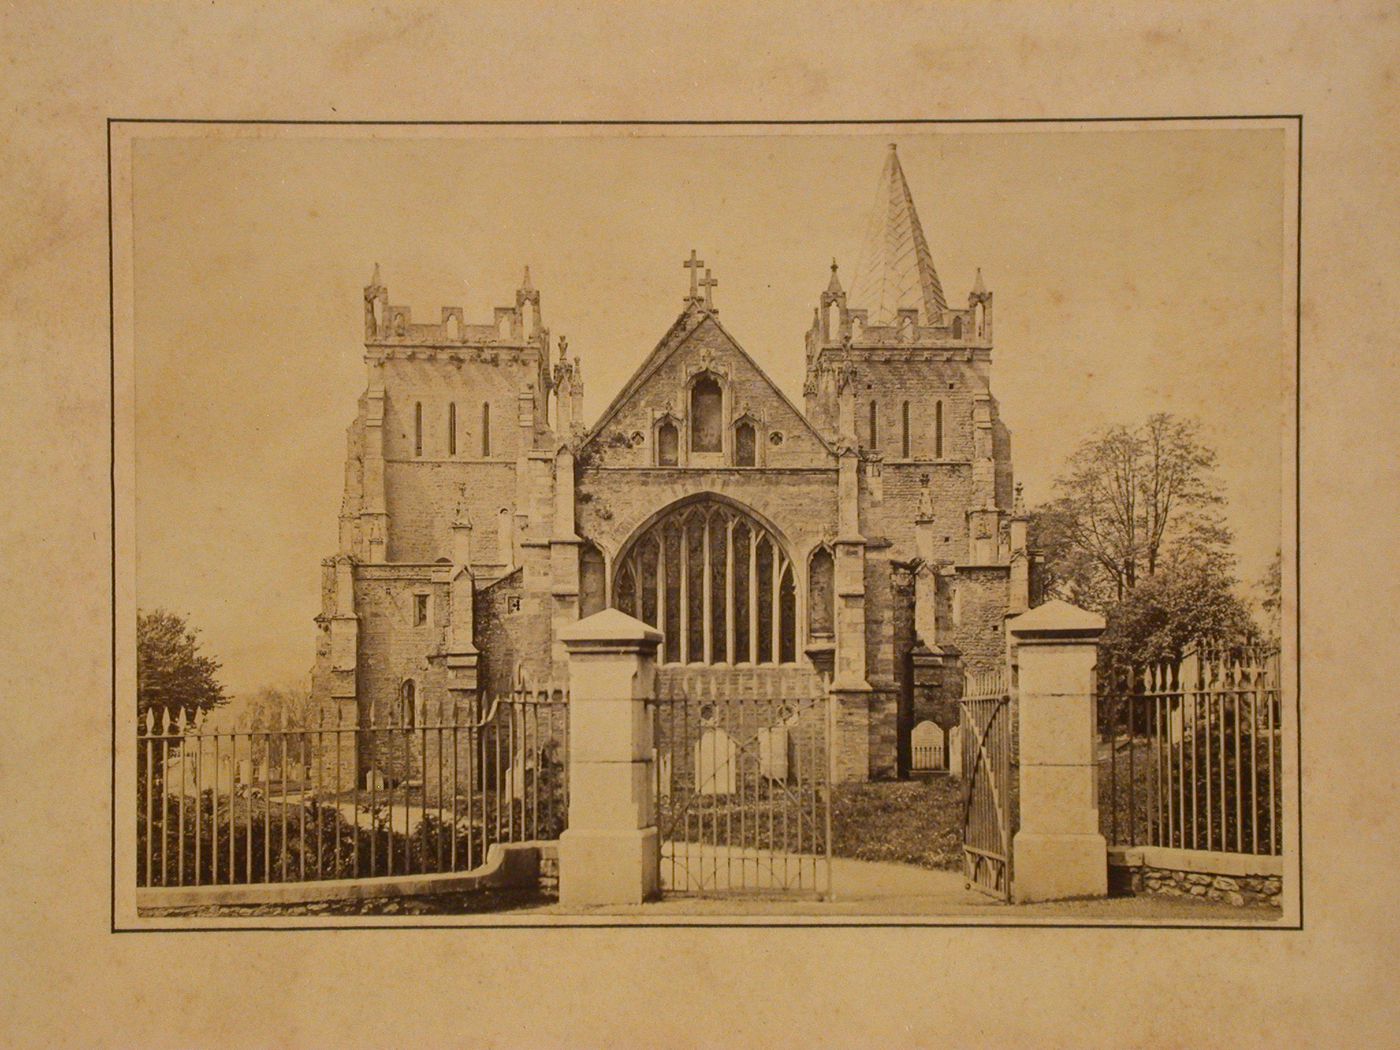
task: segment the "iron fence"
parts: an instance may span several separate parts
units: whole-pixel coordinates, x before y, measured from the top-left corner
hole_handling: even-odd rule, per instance
[[[1009,901],[1011,891],[1012,839],[1016,825],[1016,786],[1012,775],[1013,709],[1003,669],[967,674],[964,685],[964,695],[959,701],[963,778],[963,840],[964,874],[967,885]]]
[[[269,883],[468,871],[482,864],[492,844],[558,838],[567,818],[568,705],[563,691],[518,689],[503,697],[399,709],[379,720],[368,714],[355,719],[322,712],[300,725],[280,714],[273,725],[226,729],[180,712],[148,711],[137,726],[137,886],[146,887]]]
[[[1102,831],[1114,845],[1167,847],[1276,856],[1282,848],[1281,818],[1282,753],[1278,650],[1255,645],[1225,646],[1197,645],[1180,660],[1099,672],[1100,808]]]
[[[797,684],[778,676],[755,676],[739,690],[703,674],[661,679],[652,705],[658,828],[661,841],[663,885],[671,892],[710,894],[766,892],[831,896],[831,840],[830,711],[825,687],[815,678]]]

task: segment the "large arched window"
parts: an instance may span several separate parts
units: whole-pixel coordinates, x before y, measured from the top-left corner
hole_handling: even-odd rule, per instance
[[[712,375],[706,374],[696,380],[691,390],[690,401],[691,451],[699,453],[717,453],[723,450],[723,400],[721,385]]]
[[[793,663],[797,658],[796,636],[797,602],[794,567],[777,538],[764,526],[739,509],[709,498],[677,506],[648,527],[624,552],[615,565],[613,606],[661,630],[664,637],[660,658],[664,663],[757,664]]]

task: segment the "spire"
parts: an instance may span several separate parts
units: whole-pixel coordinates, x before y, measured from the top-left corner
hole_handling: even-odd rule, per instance
[[[521,287],[523,291],[534,291],[531,279],[530,270],[528,264],[524,268],[523,280]]]
[[[828,294],[837,295],[841,294],[843,290],[838,277],[838,264],[834,257],[831,264],[831,276],[827,290]]]
[[[872,213],[861,257],[848,299],[852,306],[867,309],[870,325],[893,325],[901,308],[919,308],[921,323],[928,324],[947,304],[895,147],[891,143],[881,175],[876,205]]]
[[[983,279],[980,267],[976,268],[976,275],[972,293],[973,297],[981,297],[986,295],[986,288]]]
[[[380,268],[379,264],[375,261],[371,278],[369,283],[369,287],[374,288],[382,287]]]

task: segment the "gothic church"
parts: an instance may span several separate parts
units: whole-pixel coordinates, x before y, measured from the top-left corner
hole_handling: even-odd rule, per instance
[[[716,283],[694,251],[686,262],[690,289],[679,316],[595,423],[583,424],[581,362],[560,338],[556,356],[528,270],[511,306],[497,307],[489,323],[468,323],[461,308],[444,307],[437,322],[419,322],[390,300],[377,268],[364,296],[366,386],[349,432],[338,554],[325,561],[313,687],[318,700],[362,721],[391,711],[410,721],[430,706],[505,691],[517,679],[552,684],[568,677],[559,631],[576,619],[612,605],[661,629],[660,674],[704,675],[719,693],[761,687],[811,687],[828,678],[835,701],[833,767],[846,781],[900,775],[908,770],[911,728],[957,694],[963,672],[993,665],[1005,652],[1004,620],[1028,607],[1031,579],[1024,516],[1014,493],[1009,438],[990,388],[994,300],[978,273],[964,307],[948,304],[895,149],[889,147],[861,267],[846,292],[834,262],[805,337],[806,376],[802,409],[774,385],[721,320],[712,295]]]

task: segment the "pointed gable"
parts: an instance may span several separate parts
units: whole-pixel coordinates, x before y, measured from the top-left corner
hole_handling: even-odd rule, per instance
[[[793,404],[722,325],[712,311],[693,304],[680,315],[591,430],[584,447],[586,457],[615,466],[647,466],[656,464],[657,427],[668,422],[678,427],[682,445],[686,443],[691,412],[691,386],[706,372],[716,377],[723,392],[723,427],[743,422],[755,426],[755,439],[765,447],[759,463],[769,466],[823,466],[832,462],[832,450]]]

